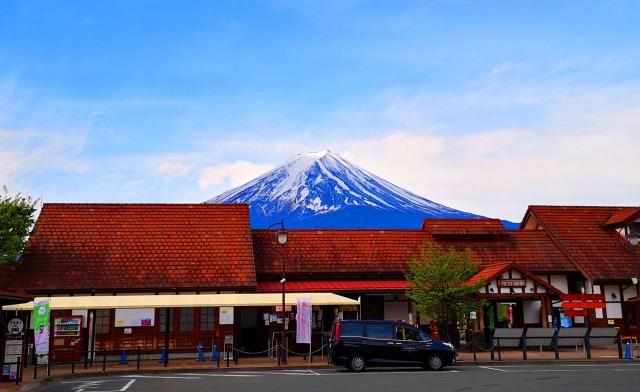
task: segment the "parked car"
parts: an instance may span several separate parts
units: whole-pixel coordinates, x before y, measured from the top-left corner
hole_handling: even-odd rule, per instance
[[[419,366],[431,370],[441,370],[446,366],[455,365],[457,352],[452,345],[435,339],[425,332],[406,323],[398,321],[364,320],[344,320],[333,323],[329,345],[329,363],[339,366],[345,366],[350,370],[356,372],[364,371],[367,366]]]

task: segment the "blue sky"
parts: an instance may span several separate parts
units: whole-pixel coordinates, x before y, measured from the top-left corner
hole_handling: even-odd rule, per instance
[[[640,145],[640,1],[356,1],[75,1],[63,2],[30,1],[4,2],[0,7],[0,182],[11,192],[40,197],[46,202],[201,202],[252,179],[297,154],[328,149],[388,181],[443,205],[486,216],[520,221],[528,205],[640,205],[640,175],[636,160]]]

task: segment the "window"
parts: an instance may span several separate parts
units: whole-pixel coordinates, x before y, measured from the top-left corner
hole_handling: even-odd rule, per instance
[[[97,309],[95,314],[95,318],[96,322],[95,323],[96,333],[109,333],[111,325],[111,309]]]
[[[418,340],[418,334],[413,330],[408,328],[402,327],[397,327],[396,339],[401,340]]]
[[[362,335],[362,324],[358,323],[352,324],[348,323],[344,323],[341,325],[340,334],[342,336],[350,336],[361,337]]]
[[[180,308],[180,319],[179,328],[181,332],[186,332],[194,330],[194,320],[195,308]]]
[[[389,325],[367,325],[366,329],[367,331],[367,336],[371,338],[380,339],[389,339],[393,338],[393,334],[394,328]]]
[[[212,307],[200,308],[200,331],[213,331],[215,327],[215,308]]]
[[[166,325],[167,321],[166,316],[166,309],[159,309],[159,331],[161,332],[165,332],[166,330]],[[173,331],[174,309],[172,308],[170,309],[169,320],[169,331]]]

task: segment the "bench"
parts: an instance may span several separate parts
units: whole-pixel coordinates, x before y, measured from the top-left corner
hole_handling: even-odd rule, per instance
[[[556,359],[559,359],[559,347],[564,346],[576,346],[576,355],[578,355],[578,346],[582,345],[584,347],[585,343],[585,339],[587,335],[588,328],[584,327],[573,327],[569,328],[560,328],[556,336],[555,349]]]
[[[556,332],[554,328],[543,328],[533,327],[527,329],[525,334],[522,339],[523,355],[523,359],[527,359],[527,347],[540,346],[540,356],[542,356],[543,347],[549,347],[554,345],[554,338]]]

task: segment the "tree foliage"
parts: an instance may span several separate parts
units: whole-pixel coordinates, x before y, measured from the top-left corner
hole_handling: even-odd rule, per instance
[[[429,245],[422,247],[419,256],[409,261],[405,276],[408,282],[407,296],[414,302],[418,311],[429,319],[437,321],[439,327],[441,339],[450,341],[455,336],[446,336],[452,334],[453,330],[457,330],[456,321],[472,310],[480,308],[484,302],[478,298],[478,290],[485,285],[483,280],[471,284],[467,282],[479,271],[479,265],[471,260],[469,249],[462,252]]]
[[[6,186],[3,187],[4,195],[0,195],[0,266],[15,266],[19,258],[27,247],[29,234],[31,236],[35,218],[36,206],[37,200],[33,200],[29,197],[25,197],[20,194],[10,198]]]

